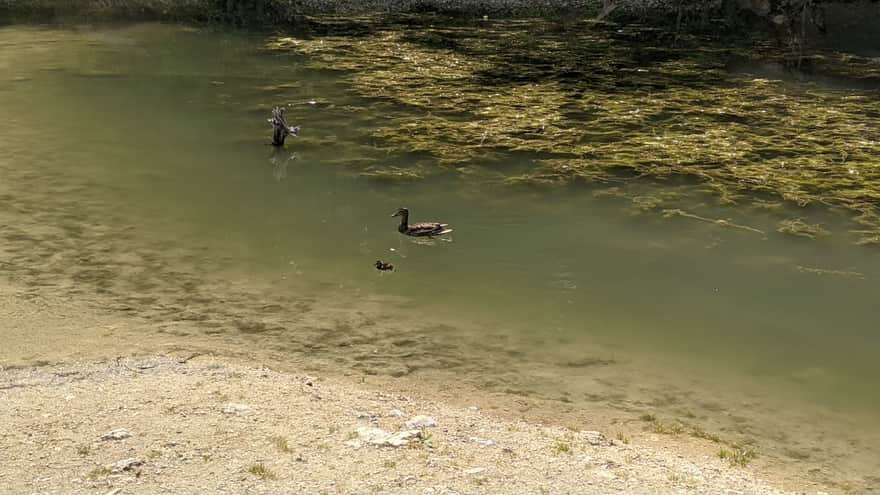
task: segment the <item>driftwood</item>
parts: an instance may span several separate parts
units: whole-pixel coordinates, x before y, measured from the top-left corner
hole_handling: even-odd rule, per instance
[[[298,126],[293,127],[289,126],[284,115],[284,109],[277,106],[273,108],[272,114],[272,118],[267,120],[274,128],[272,144],[274,146],[283,146],[285,140],[288,135],[296,137],[299,133],[300,127]]]

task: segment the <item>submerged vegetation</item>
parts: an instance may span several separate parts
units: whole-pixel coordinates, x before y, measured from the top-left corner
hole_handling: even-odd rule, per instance
[[[777,230],[782,233],[814,239],[818,237],[823,237],[832,234],[828,230],[818,224],[814,225],[807,224],[801,219],[789,219],[781,221]]]
[[[517,187],[553,187],[589,183],[633,202],[633,212],[694,219],[765,235],[762,230],[730,220],[706,217],[690,210],[711,197],[713,203],[772,212],[779,201],[800,208],[816,205],[849,212],[855,224],[850,233],[858,244],[880,244],[880,165],[880,141],[874,132],[880,104],[875,90],[827,88],[815,83],[793,83],[761,76],[759,63],[784,64],[785,52],[756,42],[736,48],[705,39],[675,37],[660,29],[627,27],[589,21],[490,20],[431,24],[423,18],[351,17],[312,19],[307,36],[274,38],[267,48],[302,55],[308,68],[341,71],[358,96],[389,103],[379,125],[370,129],[376,155],[349,165],[368,178],[392,180],[418,180],[434,173],[452,172]],[[841,86],[853,81],[852,64],[864,66],[854,87],[880,87],[877,62],[833,53],[815,53],[808,58],[836,75]],[[778,218],[780,232],[814,239],[830,234],[820,226],[789,218],[791,214]],[[384,169],[380,156],[390,152],[412,155],[410,169]],[[506,169],[504,157],[523,156],[533,164],[529,169]],[[664,184],[664,194],[645,194],[632,183]]]

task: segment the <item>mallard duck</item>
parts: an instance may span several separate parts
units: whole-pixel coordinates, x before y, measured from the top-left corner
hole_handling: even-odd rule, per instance
[[[377,260],[375,264],[376,269],[380,271],[393,271],[394,269],[394,265]]]
[[[411,224],[408,223],[409,212],[407,208],[400,208],[392,217],[401,216],[401,221],[398,230],[401,234],[418,237],[422,237],[426,236],[431,237],[446,234],[454,230],[447,228],[448,224],[433,222],[427,222]]]
[[[273,108],[272,114],[272,118],[267,120],[274,129],[272,145],[278,147],[282,147],[287,136],[297,137],[300,130],[300,126],[289,126],[284,115],[284,108],[277,106]]]

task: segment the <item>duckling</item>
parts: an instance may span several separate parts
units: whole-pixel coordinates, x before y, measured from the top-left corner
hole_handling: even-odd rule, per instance
[[[394,265],[377,260],[375,264],[376,269],[380,271],[393,271],[394,269]]]
[[[411,224],[408,223],[409,212],[407,208],[400,208],[392,217],[401,216],[401,221],[398,230],[401,234],[418,237],[422,237],[426,236],[430,237],[437,236],[449,233],[454,229],[447,228],[449,224],[433,222],[426,222]]]

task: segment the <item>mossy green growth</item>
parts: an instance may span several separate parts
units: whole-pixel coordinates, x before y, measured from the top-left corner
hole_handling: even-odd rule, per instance
[[[411,171],[378,164],[359,170],[359,174],[379,180],[419,180],[437,172],[472,173],[476,164],[496,163],[501,183],[516,186],[557,187],[574,183],[607,184],[633,199],[635,211],[703,220],[764,235],[764,231],[724,219],[707,218],[688,211],[686,203],[666,200],[637,202],[628,185],[638,181],[689,181],[687,196],[711,194],[719,204],[768,209],[781,202],[800,207],[817,204],[849,212],[857,221],[850,233],[858,244],[880,244],[880,225],[877,206],[880,196],[880,140],[876,132],[880,98],[873,90],[825,88],[811,83],[789,83],[726,70],[729,61],[756,53],[756,46],[731,47],[709,40],[680,39],[674,48],[661,30],[627,28],[627,36],[618,34],[615,26],[586,22],[561,24],[542,20],[508,20],[466,24],[380,17],[313,20],[311,36],[274,38],[267,47],[303,55],[307,67],[340,71],[358,96],[385,102],[380,120],[369,132],[378,152],[420,155]],[[868,60],[816,54],[811,65],[847,78],[880,85],[880,71]],[[828,235],[820,226],[781,220],[779,232],[811,238]],[[532,168],[503,171],[510,156],[527,157]],[[782,60],[786,51],[761,49],[765,60]]]
[[[270,437],[270,440],[277,450],[283,453],[289,453],[293,452],[286,437],[278,435]]]
[[[266,480],[273,480],[277,478],[276,474],[269,469],[265,464],[261,463],[256,463],[247,467],[247,472],[261,479]]]
[[[108,467],[104,466],[100,466],[92,470],[86,474],[86,479],[93,481],[105,478],[111,474],[112,474],[112,470]]]
[[[554,449],[557,454],[566,454],[570,455],[573,453],[571,445],[567,441],[561,440],[557,440],[555,444]]]

